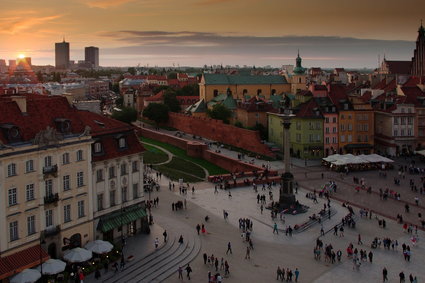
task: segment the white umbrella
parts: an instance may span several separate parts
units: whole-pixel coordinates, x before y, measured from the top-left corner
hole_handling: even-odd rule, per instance
[[[67,253],[64,255],[64,259],[69,262],[73,263],[78,262],[83,262],[89,260],[92,256],[92,252],[88,250],[77,247],[71,250]]]
[[[64,271],[66,266],[66,263],[60,260],[56,259],[50,259],[48,260],[42,264],[42,270],[43,274],[50,275],[57,274]],[[38,265],[37,270],[41,272],[41,266],[39,266]]]
[[[96,240],[86,244],[85,247],[86,249],[98,254],[108,253],[109,252],[113,249],[113,245],[109,242],[101,240]]]
[[[25,269],[16,275],[11,278],[10,283],[30,283],[35,282],[41,277],[41,273],[38,271],[34,269]]]

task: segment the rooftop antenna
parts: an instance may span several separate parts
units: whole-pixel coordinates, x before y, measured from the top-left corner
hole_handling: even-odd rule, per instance
[[[63,34],[63,42],[65,42],[65,36]]]

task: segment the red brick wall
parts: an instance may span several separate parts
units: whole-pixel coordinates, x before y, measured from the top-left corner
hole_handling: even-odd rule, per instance
[[[249,164],[230,157],[225,156],[208,149],[207,145],[200,143],[201,142],[188,141],[175,136],[170,135],[153,130],[144,128],[140,128],[142,129],[137,130],[137,134],[166,143],[173,145],[182,149],[186,150],[187,154],[194,157],[202,158],[230,172],[243,171],[245,172],[257,170],[258,171],[263,170],[260,163],[258,166]]]
[[[230,125],[224,124],[221,120],[199,117],[193,117],[182,114],[170,112],[168,126],[172,127],[189,134],[194,135],[198,135],[211,140],[217,141],[221,143],[230,145],[250,151],[269,156],[275,156],[264,143],[262,145],[258,131],[255,131],[243,129]]]

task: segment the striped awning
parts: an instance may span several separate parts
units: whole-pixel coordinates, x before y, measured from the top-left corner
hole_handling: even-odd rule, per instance
[[[103,232],[107,232],[114,229],[132,222],[147,216],[145,209],[139,206],[134,206],[129,208],[125,208],[121,210],[102,217],[101,218],[97,227],[97,229]]]

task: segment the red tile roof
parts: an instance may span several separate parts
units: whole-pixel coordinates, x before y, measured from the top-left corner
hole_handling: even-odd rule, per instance
[[[319,110],[319,106],[314,99],[311,99],[307,102],[303,103],[299,105],[299,109],[296,114],[296,117],[305,118],[323,118],[323,117]],[[319,111],[317,116],[316,111],[316,110]]]
[[[15,253],[11,255],[4,257],[0,257],[0,280],[6,278],[22,271],[22,270],[36,266],[40,264],[40,257],[42,262],[44,262],[50,258],[46,251],[43,250],[39,244],[35,246],[31,247]]]
[[[156,94],[150,97],[147,97],[145,100],[145,101],[154,102],[162,101],[163,99],[163,97],[164,91],[161,91]]]

